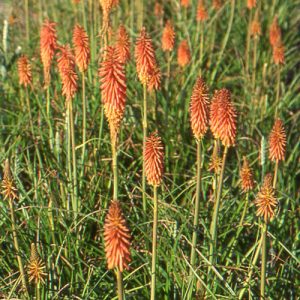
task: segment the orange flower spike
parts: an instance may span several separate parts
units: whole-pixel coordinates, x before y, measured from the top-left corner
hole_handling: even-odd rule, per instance
[[[241,183],[241,187],[244,193],[245,192],[246,192],[253,189],[254,187],[253,172],[249,165],[249,164],[245,156],[244,156],[243,160],[243,164],[242,168],[240,172]]]
[[[5,160],[5,161],[3,173],[4,173],[3,176],[2,184],[1,185],[2,189],[1,193],[3,194],[4,200],[9,199],[14,200],[18,199],[18,194],[17,196],[18,191],[15,185],[12,175],[10,167],[10,164],[8,159]]]
[[[251,23],[250,28],[250,35],[256,38],[257,36],[258,38],[261,34],[261,26],[259,21],[258,12],[259,11],[256,11],[254,19]]]
[[[159,90],[161,85],[161,74],[160,70],[158,66],[155,66],[154,68],[149,75],[148,87],[148,91],[151,92],[153,90]]]
[[[120,25],[118,30],[117,37],[116,47],[119,57],[120,62],[125,64],[130,58],[130,41],[129,36],[124,26],[122,25]]]
[[[168,20],[163,30],[162,37],[162,41],[161,39],[162,45],[162,50],[165,51],[172,51],[174,47],[175,39],[175,32],[173,26],[169,20]]]
[[[286,134],[282,121],[278,118],[275,122],[270,134],[269,141],[269,158],[273,161],[277,161],[284,160],[285,153],[286,147]]]
[[[190,5],[190,1],[188,0],[181,0],[181,6],[186,8]]]
[[[278,20],[277,16],[275,16],[271,25],[270,28],[269,38],[271,46],[274,47],[278,45],[281,45],[281,30],[278,24]]]
[[[273,48],[273,58],[274,62],[276,65],[283,64],[284,64],[285,60],[285,56],[284,47],[283,45],[278,45]]]
[[[137,39],[135,49],[135,53],[136,67],[139,79],[142,83],[143,84],[147,83],[149,79],[149,76],[154,68],[156,67],[156,60],[155,53],[151,39],[146,32],[145,28],[143,27],[141,31],[140,35]]]
[[[217,10],[221,8],[222,4],[222,1],[220,0],[213,0],[212,3],[212,5],[213,9]]]
[[[277,200],[275,196],[275,191],[272,186],[272,181],[273,177],[272,174],[267,174],[264,179],[263,185],[258,193],[254,202],[257,208],[257,210],[256,215],[264,218],[265,222],[267,222],[272,218],[274,217],[275,213],[274,211],[277,205]]]
[[[256,0],[247,0],[247,8],[250,9],[255,8],[256,4]]]
[[[33,242],[31,245],[31,252],[30,259],[27,272],[28,272],[29,282],[33,282],[37,285],[38,284],[45,284],[45,279],[47,275],[45,271],[46,267],[44,263],[40,257],[37,251],[36,246]]]
[[[110,205],[108,213],[105,220],[104,229],[104,239],[107,264],[108,269],[118,268],[121,273],[125,269],[129,269],[128,265],[131,260],[130,251],[130,242],[131,236],[125,220],[123,216],[119,202],[115,200],[113,200]]]
[[[116,131],[118,131],[119,125],[122,119],[125,110],[126,94],[126,81],[124,64],[120,62],[119,57],[117,50],[113,47],[107,47],[106,52],[105,59],[101,62],[100,67],[98,72],[99,74],[101,86],[100,86],[102,98],[104,105],[105,114],[111,126],[113,126]]]
[[[194,86],[191,98],[190,105],[190,117],[191,127],[195,138],[198,140],[202,139],[206,132],[208,127],[208,90],[206,85],[203,79],[199,77],[196,82]]]
[[[163,162],[164,156],[163,145],[161,141],[161,139],[158,135],[156,131],[147,138],[145,146],[144,153],[145,171],[147,179],[149,185],[155,186],[159,186],[161,184],[163,173]]]
[[[75,52],[75,60],[80,72],[84,72],[87,70],[89,62],[90,62],[90,54],[89,41],[88,36],[84,28],[77,24],[74,28],[73,33],[73,44]]]
[[[251,24],[250,31],[251,36],[255,37],[259,37],[261,34],[261,26],[259,22],[255,20],[253,20]]]
[[[62,80],[62,93],[66,98],[67,101],[71,100],[75,95],[77,91],[78,87],[77,83],[78,77],[75,71],[75,59],[71,49],[69,45],[64,46],[60,47],[60,50],[58,54],[58,58],[57,60],[59,73]]]
[[[57,48],[57,42],[56,23],[46,20],[43,24],[40,33],[40,53],[43,66],[44,70],[44,77],[45,85],[48,86],[50,82],[50,72],[51,62],[54,56],[56,48]]]
[[[27,87],[27,86],[32,84],[32,76],[31,67],[28,59],[27,56],[23,55],[18,59],[18,60],[17,64],[18,68],[19,84],[24,86]]]
[[[234,146],[235,142],[236,132],[236,111],[234,107],[231,102],[231,95],[229,90],[225,89],[220,90],[216,91],[213,97],[210,109],[210,127],[213,134],[216,139],[220,139],[223,145],[228,147],[230,146]]]
[[[208,14],[204,4],[204,0],[199,0],[198,2],[197,13],[197,17],[196,17],[198,22],[202,22],[208,19]]]
[[[180,67],[184,67],[189,63],[191,59],[191,55],[190,50],[188,44],[189,43],[185,40],[183,40],[180,44],[178,48],[177,54],[177,58],[178,64]]]

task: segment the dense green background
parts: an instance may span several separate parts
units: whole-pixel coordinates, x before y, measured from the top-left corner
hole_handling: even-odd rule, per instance
[[[111,151],[108,126],[103,114],[97,72],[100,49],[99,30],[101,26],[101,13],[98,0],[85,1],[84,18],[82,1],[77,5],[70,1],[30,1],[29,10],[30,42],[26,42],[23,1],[1,2],[0,27],[2,32],[4,18],[14,22],[8,27],[7,52],[1,45],[0,120],[0,164],[9,156],[16,184],[19,191],[19,200],[15,203],[19,240],[23,262],[27,264],[30,254],[30,242],[37,241],[49,275],[46,286],[42,290],[44,299],[113,299],[115,295],[115,277],[113,271],[107,271],[103,242],[103,223],[112,193]],[[287,148],[285,161],[279,167],[277,196],[279,204],[276,216],[268,228],[267,299],[296,299],[299,294],[299,130],[300,46],[299,25],[300,18],[299,1],[257,1],[262,29],[262,35],[258,42],[255,90],[251,85],[253,70],[253,39],[249,51],[249,73],[245,69],[245,50],[250,13],[244,1],[226,1],[219,11],[212,10],[210,1],[206,1],[209,17],[204,26],[204,57],[202,73],[212,95],[214,90],[225,87],[231,90],[233,102],[238,112],[238,127],[236,147],[230,148],[225,171],[224,185],[219,217],[217,259],[215,270],[208,275],[209,231],[213,206],[213,174],[207,170],[214,141],[210,132],[203,139],[203,198],[201,202],[197,260],[198,296],[200,300],[205,285],[216,299],[236,299],[247,277],[260,235],[260,220],[256,217],[253,201],[261,183],[262,172],[261,157],[266,156],[265,172],[273,172],[274,164],[268,160],[268,137],[274,121],[277,69],[272,60],[272,51],[268,40],[269,27],[276,13],[279,18],[285,49],[285,63],[281,70],[279,116],[283,120],[287,135]],[[178,1],[163,1],[164,17],[156,17],[153,13],[154,1],[144,1],[144,23],[154,43],[159,64],[165,76],[168,59],[161,49],[161,37],[164,21],[170,17],[176,29],[176,47],[182,39],[188,39],[192,53],[192,61],[185,69],[177,67],[176,50],[171,54],[171,77],[168,85],[163,75],[161,90],[148,96],[150,131],[158,129],[165,146],[165,169],[164,182],[159,193],[158,264],[157,299],[184,299],[188,281],[190,245],[193,228],[193,202],[195,191],[195,154],[196,144],[191,132],[188,115],[188,106],[193,86],[200,71],[199,52],[199,28],[196,21],[196,0],[186,11],[181,8]],[[133,56],[134,44],[142,17],[140,10],[141,1],[120,0],[120,6],[112,12],[112,25],[115,30],[120,23],[125,23],[132,40],[132,58],[126,68],[127,80],[127,106],[120,137],[119,166],[119,199],[132,234],[132,268],[123,274],[127,299],[149,299],[152,223],[151,188],[149,192],[147,211],[143,212],[141,196],[142,136],[141,110],[143,90],[137,78]],[[79,195],[83,205],[76,225],[72,211],[68,211],[62,206],[68,199],[65,144],[65,101],[61,94],[61,84],[55,62],[52,69],[51,94],[51,120],[46,117],[46,94],[43,88],[42,68],[39,53],[39,30],[42,20],[47,17],[56,22],[60,44],[71,43],[73,26],[78,22],[86,27],[91,41],[92,59],[87,76],[88,138],[86,162],[84,176],[80,175],[83,167],[80,163],[82,114],[80,89],[74,101],[78,160]],[[16,282],[19,276],[17,260],[13,244],[8,202],[0,200],[0,295],[4,297],[22,295]],[[14,53],[19,45],[32,63],[34,84],[29,94],[34,126],[34,136],[30,129],[24,89],[19,87]],[[239,172],[244,154],[248,158],[255,173],[256,188],[249,196],[250,205],[239,239],[234,241],[246,197],[239,188]],[[256,299],[259,294],[260,258],[255,266],[249,288],[243,297]],[[54,130],[56,141],[55,152],[49,149],[49,123]],[[229,23],[231,10],[234,4],[232,28]],[[154,116],[155,100],[158,108],[156,120]],[[54,220],[53,228],[49,218],[51,212]],[[78,234],[74,230],[75,225],[79,226]]]

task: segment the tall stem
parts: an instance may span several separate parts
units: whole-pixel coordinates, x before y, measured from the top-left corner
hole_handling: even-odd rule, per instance
[[[261,279],[260,294],[260,298],[262,299],[266,299],[265,294],[266,271],[267,248],[267,224],[264,220],[263,222],[262,233],[262,255],[261,274]],[[277,181],[278,165],[278,161],[276,161],[274,173],[273,183],[273,187],[275,190]]]
[[[191,266],[189,274],[190,278],[189,286],[188,299],[192,299],[193,284],[195,275],[194,274],[193,270],[195,265],[196,255],[197,233],[198,226],[199,222],[199,208],[201,193],[201,141],[197,140],[197,175],[196,188],[195,203],[194,220],[193,225],[192,246],[190,260],[190,264]]]
[[[46,102],[46,111],[47,117],[49,120],[50,116],[50,88],[48,84],[46,92],[46,99],[47,97]]]
[[[70,121],[71,139],[72,155],[73,175],[72,177],[73,181],[74,204],[74,206],[73,208],[75,212],[75,216],[77,217],[78,210],[80,206],[78,202],[77,180],[77,168],[76,153],[75,146],[76,148],[75,135],[74,125],[73,112],[73,104],[72,100],[69,101],[70,117]]]
[[[157,234],[158,214],[158,209],[157,190],[157,186],[154,186],[153,190],[154,194],[154,199],[153,218],[153,228],[152,247],[152,259],[151,278],[151,300],[154,300],[155,298],[156,277],[156,264],[157,244]]]
[[[158,109],[157,104],[157,98],[156,91],[153,91],[153,119],[156,125],[157,125],[157,107]],[[166,109],[165,112],[167,113]]]
[[[276,104],[275,113],[275,118],[277,118],[278,114],[279,99],[280,93],[280,83],[281,73],[281,69],[280,65],[278,65],[277,72],[277,77],[276,81],[277,79],[276,91],[276,95],[275,106]]]
[[[218,184],[217,198],[214,206],[213,217],[210,229],[211,238],[210,247],[210,263],[213,264],[214,260],[215,250],[217,242],[217,224],[220,202],[222,191],[223,181],[225,166],[226,158],[228,150],[229,149],[226,145],[224,151],[223,156],[222,163],[220,176]]]
[[[169,51],[167,51],[167,71],[166,86],[166,90],[168,90],[170,78],[170,74],[171,58],[171,52]]]
[[[49,125],[49,136],[50,142],[49,140],[50,149],[53,150],[54,138],[53,130],[52,127],[51,118],[50,105],[51,107],[50,98],[50,89],[48,84],[46,92],[46,110],[47,122]]]
[[[143,149],[145,149],[146,140],[148,132],[147,115],[147,86],[145,82],[143,85]],[[142,187],[143,207],[145,213],[146,211],[147,204],[146,201],[146,184],[145,167],[145,163],[143,159],[142,183]]]
[[[85,161],[85,157],[86,141],[86,107],[85,88],[85,74],[86,73],[82,72],[82,113],[83,114],[82,119],[83,117],[82,126],[82,157],[81,161],[82,163],[82,167],[81,176],[80,185],[82,185],[83,179],[82,181],[85,171],[85,164],[84,166]]]
[[[274,190],[276,187],[277,181],[278,167],[279,162],[277,160],[276,162],[274,171],[273,186]]]
[[[264,221],[262,229],[262,256],[261,275],[261,279],[260,294],[260,298],[262,299],[266,299],[265,294],[266,271],[267,248],[267,223]],[[278,161],[276,161],[274,173],[273,183],[273,187],[274,189],[276,188],[278,169]]]
[[[122,274],[118,268],[116,272],[117,280],[117,284],[118,296],[118,300],[123,300],[124,291],[123,286],[123,281]]]
[[[262,235],[262,250],[261,248],[262,253],[262,257],[261,272],[261,280],[260,293],[260,297],[261,299],[265,299],[265,288],[266,270],[266,239],[267,225],[263,220]]]
[[[23,265],[22,260],[19,253],[20,253],[18,240],[17,236],[16,225],[14,210],[13,203],[13,199],[9,199],[10,210],[12,226],[12,229],[14,244],[17,255],[17,259],[21,276],[22,283],[25,290],[26,295],[29,296],[28,293],[28,291],[26,279]]]
[[[69,194],[71,194],[72,204],[73,207],[73,201],[74,203],[73,197],[72,178],[72,172],[71,153],[71,136],[70,131],[71,133],[70,124],[70,116],[69,101],[67,102],[66,117],[66,127],[67,139],[66,143],[67,153],[67,164],[66,169],[67,167],[68,181],[68,195],[67,200],[66,207],[69,212],[70,208]]]
[[[116,200],[118,199],[118,178],[117,161],[117,142],[116,137],[113,137],[111,142],[112,144],[112,159],[113,177],[113,199]]]
[[[36,299],[39,300],[41,299],[40,290],[40,283],[39,281],[36,285]]]

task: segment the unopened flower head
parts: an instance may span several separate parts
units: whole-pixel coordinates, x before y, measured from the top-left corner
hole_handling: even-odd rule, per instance
[[[125,27],[122,25],[120,25],[118,30],[117,35],[116,47],[119,57],[120,62],[125,64],[130,58],[130,41],[129,36],[127,32]]]
[[[175,39],[175,33],[174,28],[170,21],[168,20],[163,30],[162,37],[162,50],[165,51],[172,51],[174,47]]]
[[[90,52],[88,36],[84,28],[77,24],[74,28],[73,33],[73,42],[75,53],[75,60],[80,72],[84,72],[87,70],[90,60]]]
[[[108,213],[105,220],[104,231],[104,237],[105,249],[107,264],[108,269],[112,269],[117,268],[121,273],[125,269],[129,268],[128,264],[131,260],[130,251],[130,242],[131,236],[121,209],[119,202],[115,200],[113,200],[110,205]]]
[[[31,67],[27,57],[28,56],[22,55],[18,60],[17,64],[18,66],[19,84],[24,86],[27,87],[27,86],[32,84],[32,76]]]
[[[60,50],[58,54],[58,58],[57,60],[59,73],[62,81],[62,93],[66,98],[67,102],[73,99],[76,93],[78,88],[78,84],[77,83],[78,77],[75,71],[75,58],[69,45],[67,45],[65,46],[60,47]]]
[[[14,182],[11,172],[9,160],[7,159],[5,160],[2,184],[2,193],[4,197],[4,200],[8,199],[10,200],[14,200],[18,198],[17,193],[17,189]]]
[[[247,8],[250,9],[255,8],[256,4],[256,0],[247,0]]]
[[[157,65],[155,54],[151,38],[148,35],[144,27],[142,29],[138,38],[137,39],[135,47],[135,52],[136,68],[138,76],[142,84],[147,84],[151,74]]]
[[[197,20],[198,22],[202,22],[208,19],[208,14],[204,4],[204,0],[200,0],[198,1],[197,14]]]
[[[243,191],[246,192],[253,189],[254,187],[253,171],[252,170],[249,165],[248,161],[246,157],[244,157],[243,160],[243,165],[241,171],[240,170],[241,186]]]
[[[213,9],[218,10],[220,9],[222,5],[222,1],[220,0],[213,0],[212,3],[212,5]]]
[[[208,89],[203,79],[199,77],[196,82],[194,86],[191,98],[190,105],[190,120],[193,133],[196,139],[199,140],[204,136],[207,130],[208,126],[209,111],[208,110]]]
[[[274,47],[281,44],[282,43],[281,36],[281,30],[278,24],[278,20],[277,16],[275,16],[271,25],[270,29],[269,38],[271,46]]]
[[[156,131],[147,138],[144,151],[145,172],[149,185],[158,186],[161,184],[163,173],[163,168],[164,162],[163,164],[164,154],[163,145],[161,141],[161,139],[158,135]]]
[[[40,257],[37,251],[36,246],[33,242],[31,245],[31,252],[30,261],[28,267],[28,272],[29,282],[33,282],[36,285],[40,283],[43,284],[45,283],[45,276],[46,278],[47,274],[45,271],[46,266]]]
[[[177,54],[177,58],[178,64],[180,67],[184,67],[190,62],[191,58],[191,54],[187,40],[183,40],[180,44],[178,48]]]
[[[250,30],[251,37],[252,36],[256,38],[260,36],[261,34],[261,26],[259,21],[258,12],[259,11],[256,11],[254,19],[251,23]]]
[[[57,46],[57,42],[56,23],[46,20],[43,24],[40,33],[40,50],[41,58],[44,70],[44,76],[45,86],[48,86],[50,82],[50,72],[51,62],[54,56]]]
[[[273,161],[277,161],[284,160],[285,153],[286,147],[286,133],[284,128],[283,123],[279,118],[275,122],[270,135],[269,140],[269,158]]]
[[[256,197],[255,202],[255,204],[257,208],[257,216],[263,217],[265,221],[266,222],[267,222],[272,218],[274,217],[275,213],[275,209],[277,205],[277,200],[275,196],[275,191],[272,186],[272,181],[273,177],[272,174],[267,174],[264,179],[263,185],[262,186],[259,192]]]
[[[187,8],[190,4],[190,0],[181,0],[181,6]]]

